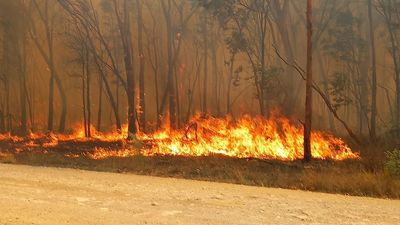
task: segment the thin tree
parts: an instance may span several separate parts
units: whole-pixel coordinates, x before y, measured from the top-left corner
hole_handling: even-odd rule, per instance
[[[375,38],[373,24],[374,23],[373,19],[372,10],[372,0],[368,0],[368,8],[369,28],[370,40],[372,55],[372,77],[371,108],[371,118],[370,138],[375,140],[376,136],[376,127],[377,105],[377,78],[376,57]]]
[[[142,5],[140,0],[136,0],[137,16],[137,24],[138,40],[139,62],[139,105],[140,111],[138,112],[140,129],[143,131],[146,131],[146,115],[145,94],[145,57],[144,53],[143,34],[144,30],[143,13]]]
[[[54,46],[54,24],[53,17],[49,13],[49,4],[48,0],[44,1],[44,5],[40,5],[36,0],[32,0],[33,10],[34,8],[39,16],[40,20],[44,27],[46,44],[48,46],[43,46],[40,42],[40,38],[37,31],[36,26],[34,22],[34,18],[31,18],[31,26],[30,35],[41,55],[46,62],[50,71],[49,91],[48,120],[48,130],[51,131],[53,130],[54,102],[54,85],[55,83],[60,94],[61,102],[61,114],[59,128],[59,132],[64,132],[66,123],[67,111],[67,97],[56,67],[55,61]]]
[[[311,161],[312,156],[311,149],[311,140],[312,118],[312,93],[313,85],[312,62],[312,39],[313,35],[312,18],[312,0],[307,0],[307,14],[306,12],[307,20],[307,57],[306,80],[306,94],[305,113],[304,136],[304,161],[307,162]]]

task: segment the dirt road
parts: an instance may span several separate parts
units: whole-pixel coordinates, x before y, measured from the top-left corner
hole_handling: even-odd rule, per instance
[[[46,168],[0,164],[0,224],[42,224],[46,225],[81,224],[180,224],[184,225],[197,224],[219,224],[223,225],[242,224],[374,224],[400,224],[400,201],[396,201],[354,197],[296,191],[194,181],[119,174],[92,172],[69,169]]]

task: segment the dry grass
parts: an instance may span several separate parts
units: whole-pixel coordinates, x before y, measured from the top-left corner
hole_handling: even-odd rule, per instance
[[[250,185],[296,189],[361,196],[367,196],[400,199],[400,180],[389,176],[382,171],[373,171],[366,169],[360,161],[345,161],[341,162],[325,161],[316,161],[306,165],[299,161],[292,162],[266,161],[251,159],[236,159],[219,156],[190,158],[186,157],[149,157],[137,156],[129,158],[112,158],[101,160],[93,160],[85,157],[73,158],[67,158],[60,154],[55,153],[41,154],[30,152],[26,152],[9,156],[0,160],[0,162],[35,165],[36,166],[49,166],[84,169],[89,170],[125,173],[133,173],[143,175],[159,176],[211,181]]]

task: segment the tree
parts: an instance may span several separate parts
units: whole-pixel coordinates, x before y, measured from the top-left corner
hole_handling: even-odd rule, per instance
[[[363,21],[351,11],[350,6],[336,15],[334,23],[329,28],[330,35],[325,37],[322,47],[325,53],[335,64],[334,71],[330,74],[329,81],[329,88],[334,104],[337,109],[344,108],[345,116],[349,119],[351,111],[351,107],[355,107],[355,116],[359,134],[364,134],[369,123],[368,116],[368,95],[368,82],[369,72],[368,68],[369,62],[369,55],[368,46],[362,32],[363,28]]]
[[[92,115],[91,110],[91,72],[90,66],[91,62],[90,53],[89,49],[88,42],[84,33],[80,28],[78,24],[73,27],[75,28],[65,33],[68,37],[67,44],[68,49],[70,49],[74,57],[71,61],[80,66],[80,75],[76,75],[81,79],[82,93],[83,119],[83,124],[85,132],[85,137],[91,137],[91,119]],[[74,73],[74,77],[76,76]]]
[[[53,131],[54,103],[54,84],[56,84],[60,95],[61,103],[61,114],[59,126],[59,131],[64,133],[66,124],[67,110],[67,97],[63,86],[62,81],[58,73],[56,63],[55,65],[54,42],[54,36],[55,12],[49,9],[49,0],[45,0],[43,4],[39,4],[36,0],[32,0],[30,6],[30,11],[35,11],[39,18],[43,26],[45,37],[45,43],[41,43],[41,39],[37,26],[35,22],[36,21],[35,17],[30,18],[31,25],[30,26],[30,36],[34,42],[41,55],[47,64],[50,71],[49,89],[48,100],[48,131]],[[52,3],[51,6],[55,6]]]
[[[392,57],[394,68],[395,79],[396,95],[396,101],[395,116],[394,121],[396,130],[400,130],[400,58],[398,46],[398,34],[399,30],[398,25],[400,21],[400,12],[399,8],[400,4],[398,1],[388,0],[379,0],[378,3],[380,12],[384,19],[386,27],[388,31],[390,47],[390,53]]]
[[[371,117],[370,124],[371,122],[370,136],[371,140],[376,138],[376,128],[377,106],[377,72],[376,51],[375,43],[374,26],[374,22],[372,12],[372,0],[368,0],[368,10],[369,28],[370,42],[371,46],[372,60],[372,78],[371,105]]]
[[[304,159],[307,163],[312,159],[311,148],[311,141],[312,119],[312,90],[313,86],[312,65],[313,67],[312,60],[312,56],[313,52],[312,47],[313,30],[312,23],[312,0],[307,0],[307,57],[306,80],[306,94],[305,113],[304,136]]]
[[[18,85],[19,99],[19,120],[18,133],[25,136],[28,132],[28,106],[31,112],[31,106],[27,104],[29,99],[28,95],[27,82],[27,29],[26,24],[28,20],[24,10],[24,5],[22,1],[18,0],[11,2],[5,2],[0,5],[1,10],[0,12],[0,16],[4,33],[3,36],[3,64],[4,68],[2,72],[2,80],[5,86],[6,104],[6,115],[1,115],[1,126],[3,130],[7,127],[9,131],[12,131],[11,123],[10,102],[10,89],[12,81],[13,81],[15,77]],[[8,120],[8,127],[6,124],[6,120]],[[31,115],[31,121],[32,119],[32,113]]]
[[[140,129],[145,132],[146,130],[146,117],[145,84],[145,60],[144,45],[143,41],[144,23],[143,18],[142,5],[140,0],[136,0],[137,16],[137,26],[138,40],[139,62],[139,113],[138,111]]]
[[[120,34],[121,41],[123,48],[124,56],[124,60],[126,80],[126,89],[128,105],[128,140],[132,140],[136,139],[136,134],[138,130],[136,124],[136,116],[135,93],[135,81],[134,74],[133,49],[132,45],[131,22],[131,16],[129,10],[128,0],[123,0],[121,7],[118,0],[113,0],[115,14]],[[120,11],[122,7],[122,12]]]

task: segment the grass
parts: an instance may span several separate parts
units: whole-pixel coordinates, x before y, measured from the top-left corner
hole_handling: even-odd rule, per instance
[[[95,160],[82,156],[78,158],[68,158],[54,150],[47,153],[29,152],[0,154],[0,163],[24,164],[38,166],[48,166],[123,173],[132,173],[142,175],[179,178],[230,183],[248,185],[294,189],[360,196],[400,199],[400,179],[388,175],[382,169],[369,165],[370,161],[367,157],[361,161],[315,161],[309,164],[304,164],[300,161],[288,162],[269,160],[269,161],[253,159],[237,159],[220,156],[202,157],[183,157],[161,156],[148,157],[138,156],[127,158],[110,158],[102,160]]]

